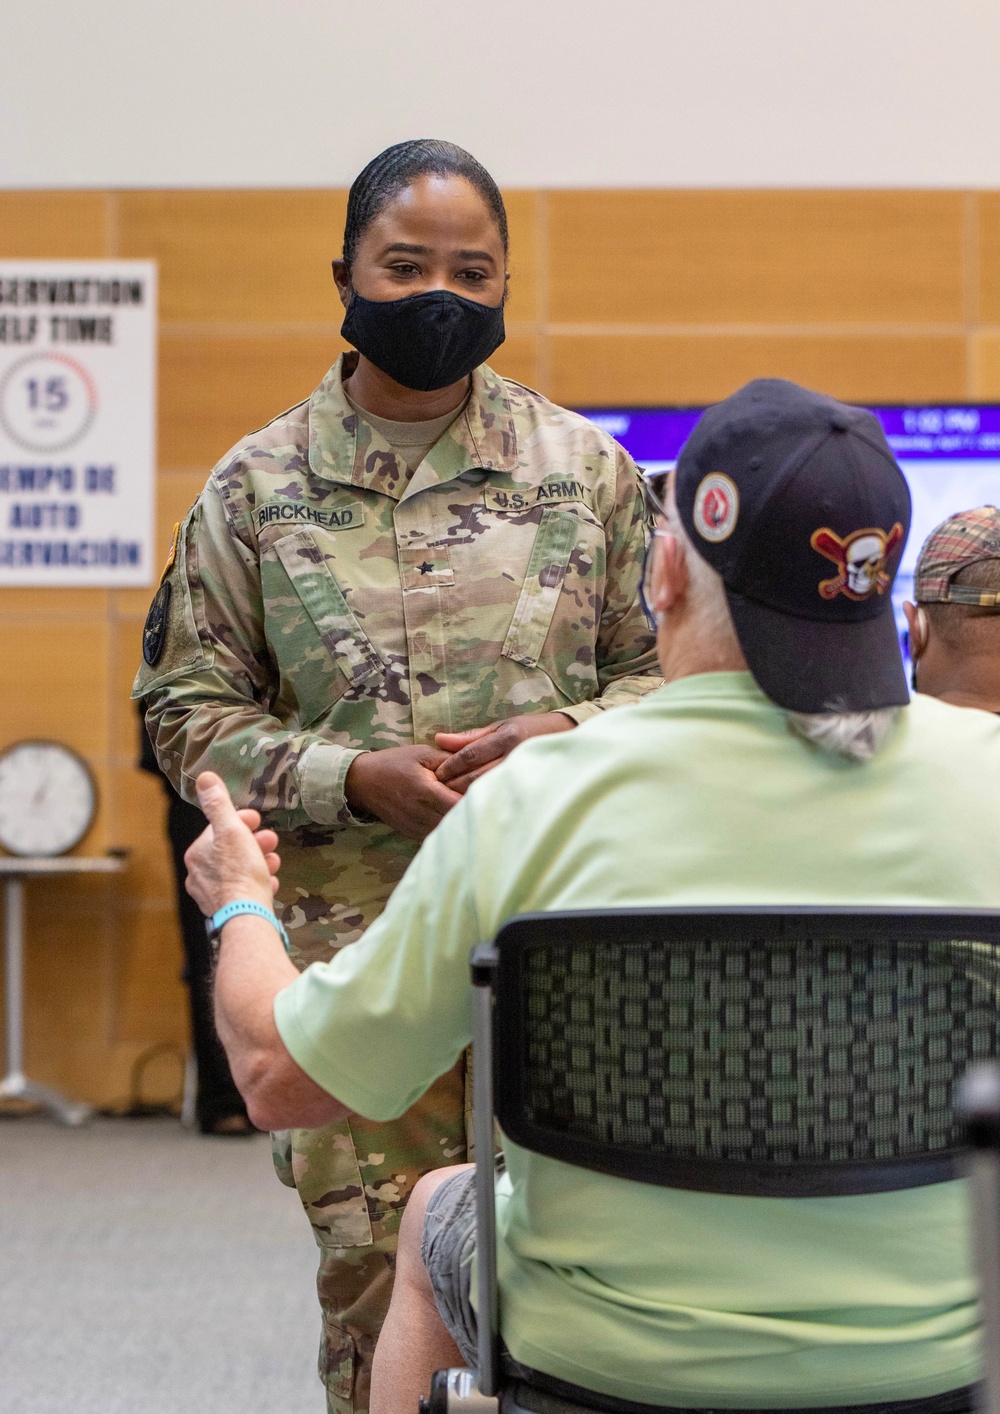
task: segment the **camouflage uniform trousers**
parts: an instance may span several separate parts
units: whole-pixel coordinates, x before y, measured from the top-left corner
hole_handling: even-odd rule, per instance
[[[391,1297],[398,1234],[404,1206],[418,1178],[434,1168],[465,1162],[472,1152],[467,1137],[472,1068],[464,1056],[452,1070],[440,1077],[422,1099],[395,1122],[383,1123],[355,1117],[320,1129],[287,1131],[274,1135],[275,1166],[282,1181],[297,1188],[320,1250],[317,1289],[323,1315],[318,1374],[325,1385],[328,1414],[367,1414],[373,1352]]]

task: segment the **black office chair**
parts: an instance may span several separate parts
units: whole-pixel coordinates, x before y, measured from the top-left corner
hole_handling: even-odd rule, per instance
[[[976,910],[686,908],[540,914],[516,918],[471,958],[475,1005],[474,1059],[478,1282],[478,1370],[437,1371],[423,1408],[435,1414],[504,1410],[504,1414],[602,1411],[606,1414],[651,1414],[651,1408],[572,1386],[517,1365],[500,1349],[497,1310],[493,1119],[513,1142],[533,1152],[625,1179],[714,1193],[794,1198],[876,1193],[954,1179],[965,1151],[953,1110],[954,1084],[970,1065],[1000,1056],[1000,914]],[[932,1414],[971,1409],[973,1390],[905,1405]]]
[[[994,1061],[973,1066],[959,1084],[956,1109],[970,1150],[969,1172],[973,1229],[973,1244],[980,1281],[980,1305],[983,1330],[983,1397],[980,1401],[980,1414],[1000,1414],[1000,1066]]]

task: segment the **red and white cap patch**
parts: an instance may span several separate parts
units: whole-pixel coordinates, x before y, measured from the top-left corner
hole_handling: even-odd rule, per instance
[[[693,510],[693,523],[701,538],[714,543],[723,541],[732,533],[737,521],[739,505],[739,495],[735,483],[722,473],[710,473],[703,478],[699,485],[695,496]]]

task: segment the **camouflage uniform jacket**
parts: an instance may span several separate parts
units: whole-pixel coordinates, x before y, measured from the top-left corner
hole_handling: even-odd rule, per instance
[[[579,723],[605,706],[628,703],[658,684],[653,642],[636,596],[644,548],[643,516],[634,465],[620,446],[585,419],[482,367],[473,374],[469,404],[412,474],[346,400],[341,381],[356,355],[340,358],[311,396],[238,444],[217,466],[180,530],[165,578],[171,585],[162,653],[140,667],[133,694],[147,698],[147,720],[162,768],[185,798],[194,800],[194,778],[207,767],[222,775],[239,806],[255,806],[283,836],[281,905],[298,965],[330,956],[331,949],[357,938],[380,911],[417,847],[381,823],[354,817],[344,798],[349,765],[361,751],[433,741],[435,731],[469,729],[524,712],[563,711]]]

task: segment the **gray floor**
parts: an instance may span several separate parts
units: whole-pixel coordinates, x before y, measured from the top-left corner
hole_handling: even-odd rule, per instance
[[[267,1139],[206,1139],[167,1120],[100,1120],[78,1131],[35,1117],[0,1120],[0,1408],[4,1414],[259,1414],[320,1414],[326,1406],[315,1370],[319,1318],[314,1289],[315,1247],[297,1197],[274,1178]]]

